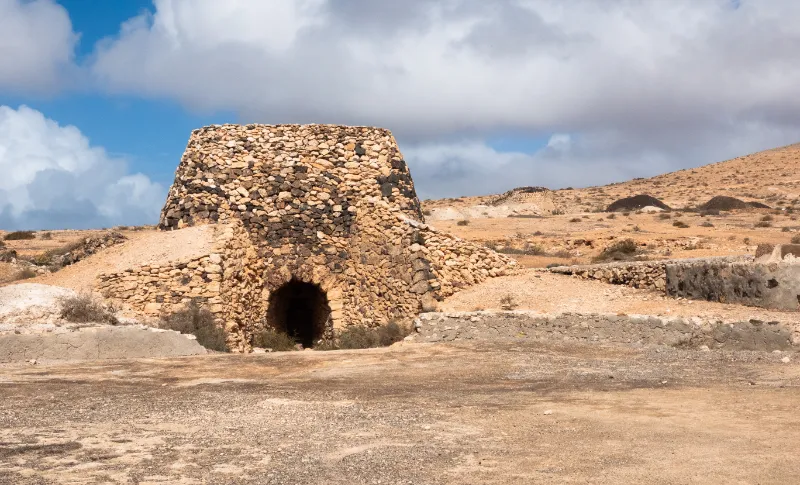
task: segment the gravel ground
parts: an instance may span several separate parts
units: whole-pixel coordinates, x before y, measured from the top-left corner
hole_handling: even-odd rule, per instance
[[[0,365],[0,483],[20,485],[105,483],[146,484],[352,484],[683,483],[800,483],[797,444],[800,440],[800,415],[795,411],[800,397],[800,366],[795,353],[701,352],[659,347],[638,348],[546,342],[480,342],[444,344],[400,344],[388,349],[215,356],[42,366]]]
[[[776,321],[793,328],[800,334],[800,313],[773,311],[740,305],[701,301],[674,299],[654,291],[636,289],[618,285],[611,285],[596,281],[582,280],[575,277],[547,273],[536,270],[524,270],[520,275],[494,278],[474,287],[466,289],[445,300],[441,306],[441,311],[499,310],[503,308],[503,299],[509,297],[517,310],[528,310],[544,313],[596,313],[654,315],[669,317],[679,316],[688,318],[697,317],[707,321],[738,322],[754,319],[764,321]]]

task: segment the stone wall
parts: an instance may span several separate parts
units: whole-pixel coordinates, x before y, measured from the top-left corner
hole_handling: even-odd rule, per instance
[[[795,311],[800,308],[800,264],[793,262],[770,263],[766,264],[756,263],[697,262],[693,264],[672,264],[667,267],[666,278],[667,285],[666,291],[669,296],[748,305],[778,310]]]
[[[708,262],[732,262],[748,260],[752,258],[735,256],[737,257],[704,258],[676,260],[620,262],[588,265],[565,266],[550,268],[550,272],[559,274],[572,275],[582,279],[595,280],[611,284],[619,284],[635,288],[662,291],[666,291],[666,282],[667,266],[673,264],[682,264],[689,265],[704,264]]]
[[[195,297],[207,302],[227,332],[230,348],[248,352],[255,334],[267,327],[282,329],[298,320],[313,321],[313,340],[333,336],[338,329],[348,325],[379,325],[394,321],[410,321],[423,307],[490,277],[513,273],[517,262],[488,249],[440,232],[425,224],[409,171],[389,131],[359,127],[279,125],[223,125],[193,131],[160,219],[161,229],[174,230],[197,224],[216,224],[225,229],[213,254],[163,267],[144,267],[101,277],[100,287],[108,297],[120,299],[130,306],[149,313],[169,311]],[[291,332],[304,332],[303,339],[310,345],[309,329],[292,327]],[[285,313],[296,310],[304,313],[302,317]],[[290,302],[302,298],[302,309]]]
[[[215,253],[183,262],[176,262],[160,265],[144,266],[117,273],[103,274],[98,279],[97,288],[104,297],[125,305],[126,309],[153,316],[176,311],[193,299],[201,301],[217,314],[222,314],[222,300],[220,296],[220,284],[222,275],[221,254]]]

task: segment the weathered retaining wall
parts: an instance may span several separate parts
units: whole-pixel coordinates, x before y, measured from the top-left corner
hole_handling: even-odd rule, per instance
[[[707,262],[690,264],[670,264],[666,269],[667,294],[671,296],[729,303],[736,303],[773,309],[791,311],[800,309],[800,264],[783,262],[766,264],[754,263],[739,263]]]
[[[572,275],[583,279],[596,280],[606,283],[624,285],[636,288],[664,291],[666,286],[666,262],[661,261],[653,262],[626,262],[590,265],[566,266],[551,268],[549,272],[560,274]]]
[[[560,274],[572,275],[583,279],[596,280],[606,283],[624,285],[636,288],[662,291],[666,290],[667,265],[678,264],[693,265],[698,264],[702,265],[708,262],[718,262],[722,263],[747,261],[753,258],[735,256],[733,257],[705,258],[674,260],[623,262],[618,262],[589,265],[565,266],[550,268],[550,272]]]

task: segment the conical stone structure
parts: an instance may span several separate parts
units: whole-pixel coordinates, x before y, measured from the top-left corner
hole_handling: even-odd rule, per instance
[[[267,326],[290,334],[307,347],[347,325],[378,325],[393,321],[410,321],[424,306],[487,278],[513,272],[516,262],[487,248],[439,232],[425,224],[409,170],[391,133],[385,129],[323,125],[215,125],[193,131],[162,212],[159,227],[164,230],[177,230],[194,225],[213,224],[219,227],[214,253],[163,268],[150,268],[100,277],[106,295],[149,313],[169,311],[193,299],[206,303],[226,330],[231,347],[249,351],[254,334]],[[128,290],[138,278],[144,280],[133,291]]]

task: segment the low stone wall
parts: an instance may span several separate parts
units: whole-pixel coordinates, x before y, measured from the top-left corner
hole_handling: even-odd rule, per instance
[[[670,260],[627,262],[619,262],[589,265],[565,266],[550,268],[550,272],[558,274],[572,275],[583,279],[596,280],[606,283],[624,285],[635,288],[665,291],[667,285],[666,280],[667,266],[675,264],[694,265],[712,263],[728,263],[746,261],[753,258],[736,256],[734,257],[704,258],[677,260]]]
[[[800,264],[787,262],[762,264],[756,263],[696,262],[692,264],[681,263],[668,265],[666,272],[666,291],[669,296],[741,304],[785,311],[797,311],[800,307]]]
[[[421,342],[446,342],[488,340],[505,340],[517,342],[534,340],[560,342],[639,345],[657,345],[693,349],[705,348],[712,349],[772,351],[792,350],[800,345],[800,333],[790,325],[779,322],[742,321],[728,322],[706,321],[697,317],[689,318],[635,315],[582,314],[568,313],[551,315],[528,312],[467,312],[463,313],[423,313],[415,322],[416,333],[406,340]]]
[[[153,316],[177,310],[192,299],[196,299],[206,304],[213,313],[221,315],[223,302],[220,296],[220,284],[222,276],[221,255],[215,253],[182,262],[176,262],[160,265],[144,266],[118,273],[106,274],[99,277],[97,288],[104,297],[123,305],[136,312]]]

